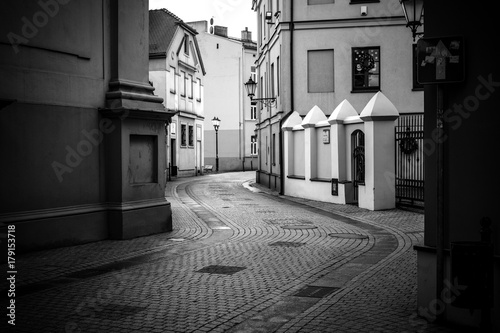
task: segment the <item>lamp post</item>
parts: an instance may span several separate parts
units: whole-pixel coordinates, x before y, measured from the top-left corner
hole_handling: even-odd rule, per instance
[[[220,120],[218,117],[214,117],[211,121],[215,130],[216,136],[216,170],[218,173],[219,169],[219,165],[218,148],[218,130],[220,126]]]
[[[424,7],[423,0],[399,0],[403,10],[407,24],[405,25],[410,28],[412,32],[413,42],[417,35],[423,35],[423,32],[417,32],[418,28],[422,26],[423,8]]]

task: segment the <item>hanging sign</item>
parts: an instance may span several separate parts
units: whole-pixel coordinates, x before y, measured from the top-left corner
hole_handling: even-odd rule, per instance
[[[423,84],[449,83],[460,82],[464,81],[464,46],[463,37],[455,37],[423,38],[418,41],[417,46],[417,79],[418,83]]]

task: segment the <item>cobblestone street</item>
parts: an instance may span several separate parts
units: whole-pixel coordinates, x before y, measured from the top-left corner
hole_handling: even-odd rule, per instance
[[[166,195],[172,206],[174,231],[125,241],[109,240],[77,246],[28,253],[17,257],[16,332],[439,332],[460,332],[460,330],[436,326],[416,316],[416,254],[412,246],[422,242],[424,215],[416,212],[395,210],[373,212],[350,205],[335,205],[282,196],[270,192],[254,183],[255,172],[239,172],[178,179],[168,183]]]

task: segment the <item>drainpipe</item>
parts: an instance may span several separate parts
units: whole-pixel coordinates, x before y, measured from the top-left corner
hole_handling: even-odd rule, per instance
[[[293,67],[294,59],[293,55],[294,39],[293,37],[294,33],[294,0],[291,0],[290,3],[290,57],[290,106],[290,110],[293,111],[294,109],[294,71]]]
[[[283,157],[284,156],[283,147],[283,136],[282,125],[285,120],[293,113],[294,107],[294,92],[293,88],[294,84],[293,57],[293,38],[294,24],[293,20],[294,16],[294,9],[293,0],[291,0],[290,3],[290,110],[280,121],[279,133],[280,157],[279,155],[280,163],[280,190],[279,194],[284,196],[285,181]]]

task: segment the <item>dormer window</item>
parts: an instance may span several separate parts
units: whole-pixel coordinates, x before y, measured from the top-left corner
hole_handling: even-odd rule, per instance
[[[186,34],[185,33],[184,40],[184,53],[187,55],[189,55],[189,36]]]

